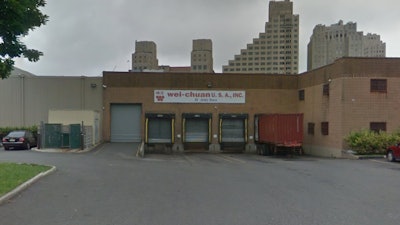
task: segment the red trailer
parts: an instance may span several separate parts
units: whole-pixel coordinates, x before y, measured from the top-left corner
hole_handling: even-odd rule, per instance
[[[278,152],[287,153],[297,153],[302,154],[303,132],[303,114],[260,114],[255,116],[255,140],[257,145],[257,149],[259,154],[264,155],[277,154]]]

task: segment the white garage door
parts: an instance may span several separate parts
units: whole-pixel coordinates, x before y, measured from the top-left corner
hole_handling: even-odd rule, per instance
[[[131,104],[111,104],[111,142],[141,142],[141,105]]]

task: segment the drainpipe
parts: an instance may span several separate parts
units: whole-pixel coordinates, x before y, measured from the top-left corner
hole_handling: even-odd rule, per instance
[[[21,115],[22,119],[21,117],[22,126],[26,126],[25,121],[25,113],[26,115],[25,110],[25,81],[24,77],[25,78],[23,74],[20,74],[20,79],[21,95]]]
[[[84,110],[85,108],[85,76],[81,76],[81,110]]]

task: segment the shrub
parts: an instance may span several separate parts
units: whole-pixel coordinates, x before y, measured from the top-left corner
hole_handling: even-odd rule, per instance
[[[37,138],[38,126],[29,126],[25,127],[0,127],[0,140],[10,132],[14,130],[28,130],[32,132],[35,138]]]
[[[391,145],[397,144],[400,140],[400,132],[395,132],[390,134],[383,131],[377,132],[369,130],[362,130],[360,131],[354,131],[349,134],[345,139],[350,148],[358,154],[385,154],[386,149]]]

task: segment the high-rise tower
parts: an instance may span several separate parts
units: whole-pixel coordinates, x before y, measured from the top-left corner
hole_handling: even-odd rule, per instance
[[[344,57],[385,57],[386,53],[386,45],[380,40],[380,36],[375,34],[368,34],[364,36],[362,31],[357,31],[357,24],[352,22],[345,24],[341,20],[336,24],[332,24],[331,26],[319,25],[315,26],[308,47],[307,69],[310,70],[314,69],[333,63],[336,59]]]
[[[135,44],[135,51],[132,55],[132,71],[154,70],[158,70],[159,69],[157,56],[156,44],[152,41],[136,41]]]
[[[258,38],[254,38],[252,43],[247,45],[247,49],[242,49],[239,55],[235,55],[233,60],[229,60],[228,65],[223,66],[223,73],[257,73],[280,74],[298,74],[299,36],[299,15],[293,15],[293,3],[289,0],[285,0],[283,1],[269,1],[269,20],[265,25],[265,33],[260,33]]]
[[[209,39],[196,39],[198,40],[193,40],[193,46],[191,54],[191,72],[206,73],[212,73],[213,71],[213,66],[212,45],[212,41]]]

